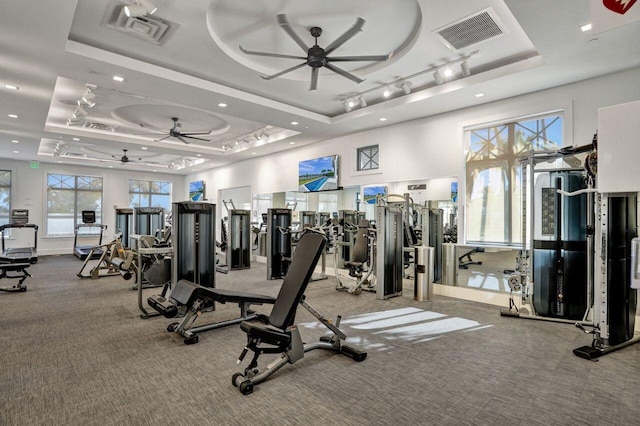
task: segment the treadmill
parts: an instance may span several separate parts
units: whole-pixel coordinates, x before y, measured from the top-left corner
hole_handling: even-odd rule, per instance
[[[0,255],[0,263],[28,263],[32,264],[36,263],[38,259],[37,252],[37,238],[38,226],[34,224],[22,224],[14,223],[0,226],[0,231],[2,238],[2,251]],[[30,229],[33,233],[33,244],[29,246],[29,243],[25,244],[23,240],[16,235],[19,233],[31,232]],[[12,236],[23,247],[8,247],[7,243]]]
[[[76,225],[75,229],[74,246],[73,253],[78,259],[85,260],[91,253],[91,259],[97,259],[101,257],[103,253],[103,248],[97,247],[102,245],[103,232],[107,229],[107,225],[95,223],[96,219],[95,211],[84,210],[82,213],[82,224]],[[98,239],[97,244],[78,244],[78,237],[94,237]]]

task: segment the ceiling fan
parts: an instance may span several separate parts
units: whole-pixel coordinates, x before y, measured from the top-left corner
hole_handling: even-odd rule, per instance
[[[116,155],[112,155],[112,159],[113,158],[120,161],[122,164],[126,164],[132,161],[130,159],[127,155],[127,149],[123,149],[123,153],[122,157],[120,157]],[[138,158],[137,161],[143,160],[142,159],[142,158]]]
[[[318,69],[324,67],[344,77],[357,83],[361,83],[364,80],[332,64],[332,62],[379,61],[384,61],[390,58],[391,54],[385,55],[353,56],[339,56],[333,57],[327,56],[354,36],[361,30],[365,22],[363,18],[358,18],[355,24],[349,29],[326,47],[322,49],[318,44],[318,38],[322,33],[322,28],[313,26],[309,30],[311,35],[315,41],[313,46],[308,47],[290,25],[285,14],[279,14],[277,17],[277,22],[283,29],[306,53],[307,57],[264,52],[252,51],[245,49],[241,46],[238,47],[244,54],[290,59],[301,59],[305,61],[302,63],[269,76],[262,76],[263,79],[268,80],[278,77],[308,65],[311,69],[311,77],[310,90],[317,90]]]
[[[182,123],[179,122],[179,118],[175,117],[170,118],[173,122],[173,127],[169,129],[165,136],[159,139],[155,140],[157,142],[165,140],[169,138],[175,138],[181,141],[186,144],[190,143],[189,139],[205,141],[211,141],[208,139],[197,137],[195,135],[208,135],[212,132],[182,132]],[[142,124],[139,125],[142,127],[147,127]]]

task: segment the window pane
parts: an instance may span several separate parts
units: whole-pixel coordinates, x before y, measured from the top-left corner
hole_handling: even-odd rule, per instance
[[[563,121],[561,114],[551,116],[541,116],[468,131],[468,148],[466,156],[466,174],[467,178],[466,199],[466,240],[470,243],[507,244],[513,245],[522,243],[522,171],[520,159],[527,156],[532,151],[555,150],[562,146]]]
[[[102,178],[98,177],[49,174],[47,178],[48,187],[47,194],[47,235],[73,235],[76,223],[82,223],[81,210],[91,210],[96,212],[96,220],[100,223],[102,206]]]
[[[161,195],[153,194],[155,195],[151,195],[150,202],[150,206],[153,207],[161,207],[165,209],[165,211],[168,211],[170,207],[170,196],[168,195]]]
[[[6,187],[10,187],[11,185],[11,172],[9,171],[0,171],[0,186]]]
[[[358,171],[366,170],[379,169],[379,149],[377,144],[373,146],[365,147],[357,149],[358,165]]]

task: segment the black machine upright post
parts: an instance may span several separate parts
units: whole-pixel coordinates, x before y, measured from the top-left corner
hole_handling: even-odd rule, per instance
[[[284,278],[287,273],[292,254],[291,235],[292,210],[288,209],[268,209],[267,228],[267,280]]]
[[[228,270],[248,269],[251,265],[251,241],[250,210],[230,209],[228,222],[229,226],[229,241],[226,250]]]
[[[185,279],[201,286],[215,288],[215,266],[216,262],[215,241],[215,204],[204,202],[187,202],[173,203],[173,222],[174,258],[172,272],[172,284],[176,284],[180,280]]]

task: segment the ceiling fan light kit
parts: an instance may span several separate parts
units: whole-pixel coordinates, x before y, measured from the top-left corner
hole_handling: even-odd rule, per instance
[[[344,56],[327,56],[360,32],[365,22],[363,18],[357,18],[356,23],[344,33],[323,49],[318,44],[318,39],[322,33],[322,28],[315,26],[309,29],[310,34],[314,39],[314,44],[309,48],[291,26],[285,14],[278,14],[277,21],[280,26],[306,54],[306,57],[248,50],[239,45],[239,49],[245,54],[278,58],[303,60],[304,62],[272,75],[261,77],[266,80],[271,80],[301,68],[306,65],[311,68],[310,90],[317,90],[319,69],[324,67],[339,75],[356,83],[360,83],[364,80],[347,71],[333,64],[333,62],[369,62],[386,61],[392,55]]]

